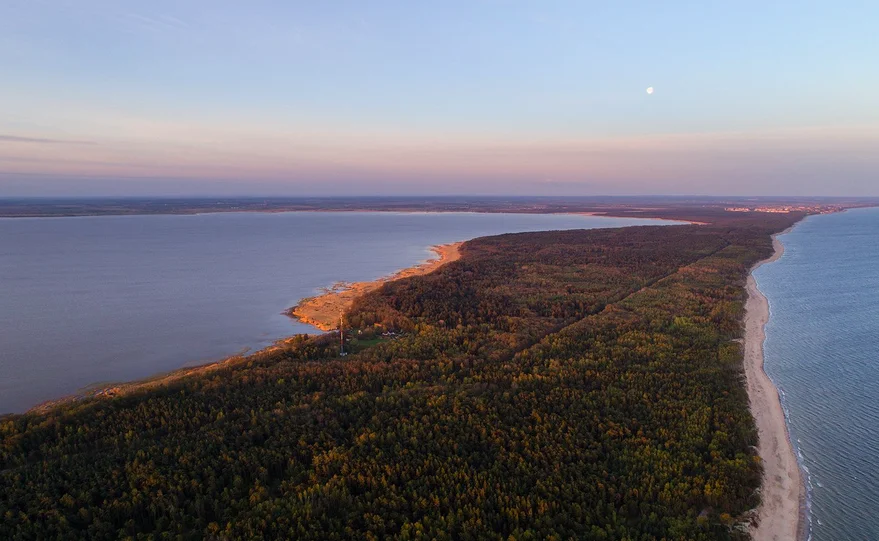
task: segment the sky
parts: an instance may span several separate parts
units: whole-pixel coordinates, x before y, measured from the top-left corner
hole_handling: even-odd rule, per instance
[[[621,1],[485,0],[403,1],[189,0],[0,0],[0,196],[505,194],[512,195],[879,195],[879,1]]]

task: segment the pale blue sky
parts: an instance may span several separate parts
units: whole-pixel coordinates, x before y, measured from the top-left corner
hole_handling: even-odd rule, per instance
[[[576,194],[662,193],[879,195],[879,2],[568,2],[499,0],[426,2],[330,2],[191,0],[137,2],[121,0],[0,0],[0,195],[137,194],[567,193]]]

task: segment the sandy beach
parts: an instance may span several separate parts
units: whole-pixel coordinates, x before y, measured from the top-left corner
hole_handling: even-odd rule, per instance
[[[791,541],[799,539],[805,522],[802,516],[805,497],[805,489],[796,456],[789,438],[782,407],[777,389],[764,371],[764,361],[763,346],[765,338],[764,326],[769,318],[769,303],[759,290],[752,272],[761,265],[781,258],[784,250],[782,243],[773,235],[774,255],[754,266],[748,277],[745,323],[744,360],[750,406],[758,429],[759,439],[758,451],[763,463],[762,502],[757,511],[757,524],[750,530],[754,541]]]
[[[397,272],[389,276],[372,281],[351,283],[337,283],[320,295],[303,299],[286,313],[292,317],[325,331],[333,330],[338,328],[340,314],[350,308],[355,299],[362,295],[378,288],[389,281],[415,276],[427,274],[437,269],[442,265],[460,258],[460,247],[464,242],[434,246],[431,249],[437,256],[415,266]]]

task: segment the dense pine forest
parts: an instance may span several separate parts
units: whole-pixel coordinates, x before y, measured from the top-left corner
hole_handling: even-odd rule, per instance
[[[741,323],[747,269],[772,253],[771,237],[803,216],[744,214],[709,224],[515,234],[475,239],[462,246],[462,258],[428,275],[392,282],[358,300],[346,317],[351,355],[339,358],[337,334],[297,338],[279,349],[256,354],[211,372],[187,377],[160,388],[66,404],[46,412],[0,418],[0,539],[259,539],[615,539],[619,540],[746,539],[748,512],[758,504],[761,467],[755,451],[756,433],[742,380]]]

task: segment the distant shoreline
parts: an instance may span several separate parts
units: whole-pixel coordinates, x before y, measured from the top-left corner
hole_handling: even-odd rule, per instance
[[[243,214],[247,213],[260,214],[308,213],[370,213],[393,214],[506,214],[529,215],[574,215],[609,218],[618,218],[681,222],[685,224],[706,225],[710,223],[677,218],[653,216],[648,214],[640,214],[627,208],[590,211],[579,211],[515,208],[444,209],[397,209],[387,208],[355,207],[355,208],[249,209],[223,209],[179,210],[163,212],[125,212],[50,214],[19,215],[15,214],[0,214],[0,219],[10,220],[15,219],[78,218],[126,217],[149,216],[201,216],[221,214]]]
[[[409,277],[422,275],[430,273],[447,263],[458,260],[461,256],[460,248],[464,241],[453,243],[433,246],[429,249],[436,254],[437,258],[432,258],[417,264],[376,280],[351,283],[338,282],[321,294],[313,297],[301,299],[299,303],[285,312],[289,316],[299,321],[313,326],[323,331],[329,331],[338,329],[340,315],[349,309],[357,298],[380,287],[388,282]]]
[[[761,487],[761,503],[757,510],[757,526],[750,529],[753,541],[768,541],[778,539],[802,539],[806,524],[805,509],[806,492],[802,473],[791,441],[778,390],[764,370],[765,325],[770,318],[768,300],[759,289],[753,274],[756,269],[765,264],[778,260],[784,252],[784,245],[776,238],[789,230],[772,236],[774,251],[772,256],[754,265],[748,275],[746,288],[748,296],[745,307],[744,365],[751,412],[757,426],[759,437],[758,452],[764,469]]]
[[[114,197],[0,198],[0,219],[26,218],[157,215],[186,215],[252,212],[268,213],[289,212],[448,212],[539,214],[582,213],[605,216],[676,219],[684,216],[689,220],[713,223],[719,212],[746,207],[756,211],[760,208],[777,206],[795,211],[808,213],[847,208],[879,205],[879,198],[851,197],[812,197],[786,198],[770,197],[674,196],[461,196],[255,196]]]
[[[707,222],[696,221],[683,219],[647,216],[641,217],[633,215],[619,216],[607,213],[607,211],[591,211],[587,212],[578,212],[564,213],[567,214],[595,217],[616,218],[627,218],[652,220],[677,222],[677,225],[711,225]]]

